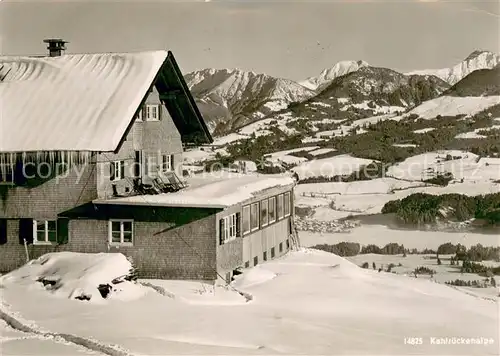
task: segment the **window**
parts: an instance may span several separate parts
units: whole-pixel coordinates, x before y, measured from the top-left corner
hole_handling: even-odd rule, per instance
[[[125,176],[125,166],[124,161],[115,161],[110,163],[110,180],[113,181],[117,181],[123,179]]]
[[[109,242],[113,244],[132,244],[133,240],[133,220],[113,220],[109,222]]]
[[[252,205],[251,203],[250,218],[250,227],[251,231],[254,231],[259,229],[259,203],[253,203]]]
[[[1,218],[0,219],[0,245],[7,243],[7,219]]]
[[[254,258],[254,265],[255,267],[258,263],[258,258],[256,255]]]
[[[283,244],[281,241],[279,244],[279,251],[280,253],[283,252]]]
[[[155,121],[159,120],[159,105],[146,105],[146,120],[149,121]]]
[[[134,171],[134,177],[136,178],[140,178],[142,175],[142,152],[140,151],[135,151]]]
[[[11,184],[14,182],[13,165],[10,164],[10,162],[0,162],[0,184]]]
[[[166,172],[174,170],[173,169],[173,155],[163,154],[162,157],[162,172]]]
[[[290,192],[288,192],[284,194],[284,215],[285,217],[290,216],[291,210],[291,196]]]
[[[148,155],[146,164],[147,176],[150,177],[156,177],[158,174],[158,170],[157,157],[153,155],[154,156],[149,156]]]
[[[268,201],[267,199],[262,201],[261,202],[261,222],[262,226],[264,226],[268,225]]]
[[[246,234],[250,232],[250,206],[244,206],[243,209],[243,221],[242,226],[243,230],[243,234]]]
[[[271,249],[271,259],[275,257],[275,249],[273,246]]]
[[[249,261],[246,261],[245,264],[245,268],[249,268],[250,264],[249,266]]]
[[[33,229],[34,243],[57,243],[57,225],[55,220],[49,220],[51,221],[43,220],[33,220]]]
[[[277,216],[278,220],[282,219],[284,215],[283,198],[283,194],[281,194],[277,196]]]
[[[220,220],[220,243],[221,245],[225,243],[235,239],[237,235],[237,214],[232,214],[230,215],[225,217],[221,219]]]
[[[263,261],[267,261],[267,251],[264,251],[263,254]]]
[[[290,247],[289,239],[287,239],[286,242],[286,248],[289,249]]]
[[[276,197],[271,197],[268,202],[269,219],[269,221],[267,222],[272,223],[276,221]]]

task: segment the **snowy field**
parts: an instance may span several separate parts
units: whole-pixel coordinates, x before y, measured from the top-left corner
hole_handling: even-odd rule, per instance
[[[452,193],[464,194],[471,196],[500,192],[500,184],[491,182],[468,182],[451,184],[445,187],[433,186],[425,186],[420,182],[408,182],[400,181],[399,185],[385,178],[347,183],[327,183],[305,184],[297,186],[295,194],[295,205],[302,207],[308,206],[315,209],[314,219],[325,221],[344,218],[352,215],[367,214],[379,214],[386,203],[390,201],[404,198],[409,195],[416,193],[425,193],[438,195]],[[400,189],[388,194],[392,189]],[[336,209],[330,208],[333,203]]]
[[[352,215],[380,213],[384,205],[391,200],[401,199],[415,193],[441,194],[454,193],[465,194],[470,196],[500,192],[500,158],[481,158],[469,152],[452,150],[427,153],[411,157],[404,161],[388,168],[387,177],[366,181],[317,183],[313,184],[298,184],[295,189],[295,205],[302,207],[312,207],[315,211],[313,218],[317,220],[326,221],[343,218]],[[336,174],[347,174],[357,171],[362,166],[371,162],[342,155],[320,160],[306,162],[295,168],[301,178],[321,175],[330,176]],[[446,187],[425,184],[421,181],[446,172],[453,173],[454,180]]]
[[[415,114],[424,119],[433,119],[437,117],[437,115],[446,116],[469,115],[474,115],[494,105],[500,104],[500,96],[472,97],[462,97],[442,96],[440,97],[426,101],[409,112],[407,115]]]
[[[356,130],[355,134],[361,134],[367,132],[363,128],[370,125],[375,124],[379,122],[390,120],[398,121],[402,119],[402,116],[397,116],[394,114],[386,114],[382,115],[378,115],[362,119],[355,120],[348,124],[340,125],[337,129],[333,130],[329,130],[317,132],[315,135],[316,138],[320,138],[326,136],[337,136],[341,137],[350,135],[353,130]]]
[[[225,148],[212,149],[207,147],[198,147],[200,148],[195,148],[187,150],[183,153],[183,160],[185,165],[190,165],[198,163],[209,160],[214,159],[217,153],[223,156],[229,155]]]
[[[257,121],[241,128],[238,132],[239,134],[249,136],[253,134],[259,136],[265,134],[271,133],[267,128],[274,122],[276,122],[278,128],[287,134],[290,135],[297,133],[298,132],[294,129],[289,128],[286,124],[298,120],[298,118],[292,118],[290,113],[285,114],[279,114],[272,118],[265,119]]]
[[[430,128],[426,128],[415,130],[413,132],[418,134],[422,134],[430,132],[435,130],[435,128],[429,127]]]
[[[373,244],[382,247],[389,243],[394,243],[403,244],[405,248],[423,250],[427,248],[436,250],[440,245],[449,242],[455,244],[459,243],[466,247],[470,247],[479,243],[485,246],[496,246],[500,245],[500,236],[493,234],[454,232],[433,231],[411,230],[400,230],[394,229],[381,225],[363,225],[352,229],[350,232],[342,233],[318,233],[306,231],[299,231],[300,241],[302,246],[308,247],[320,244],[335,244],[343,241],[360,243],[362,245],[366,245]]]
[[[360,254],[360,255],[346,258],[361,267],[366,261],[372,270],[374,262],[377,269],[381,268],[386,271],[389,265],[393,265],[391,272],[402,275],[414,277],[414,270],[419,267],[426,267],[436,272],[432,277],[428,275],[417,275],[417,278],[427,279],[431,281],[444,284],[444,283],[457,280],[470,281],[484,281],[486,278],[472,273],[460,273],[460,266],[454,266],[450,264],[451,255],[440,255],[439,258],[442,264],[438,264],[436,255],[430,255],[410,254],[405,257],[401,255]],[[458,287],[463,291],[478,297],[496,300],[500,294],[500,288],[492,286],[488,283],[486,288],[462,287]],[[482,263],[494,266],[499,266],[500,262],[485,261]],[[495,276],[496,286],[500,285],[500,278]]]
[[[483,131],[500,130],[500,125],[495,125],[488,127],[478,128],[472,131],[464,133],[459,134],[454,138],[465,139],[484,138],[488,137],[487,136],[479,134],[479,132]]]
[[[301,179],[308,177],[315,177],[319,176],[332,177],[338,175],[347,175],[357,171],[362,166],[370,164],[372,160],[357,158],[347,154],[343,155],[340,155],[328,158],[314,160],[303,163],[292,170],[297,173]]]
[[[26,328],[27,332],[21,333],[1,324],[2,355],[20,355],[28,351],[35,355],[91,354],[90,350],[100,349],[114,355],[269,355],[273,354],[306,355],[406,355],[410,354],[433,355],[496,355],[498,348],[498,303],[473,296],[460,290],[426,280],[362,269],[345,259],[322,251],[302,250],[248,270],[228,287],[209,287],[199,282],[163,282],[155,288],[138,286],[146,291],[140,298],[126,301],[110,299],[98,304],[62,298],[46,290],[36,281],[36,272],[21,282],[15,272],[10,280],[2,280],[2,317],[17,327]],[[441,337],[480,338],[490,344],[472,345],[434,344],[435,338]],[[423,338],[421,346],[404,344],[407,337]]]
[[[293,164],[293,165],[302,163],[307,161],[307,158],[303,157],[297,157],[290,154],[303,151],[307,152],[319,150],[321,148],[318,146],[308,146],[310,147],[305,147],[287,150],[275,152],[271,154],[265,156],[266,161],[276,164],[283,163],[289,164]]]
[[[390,167],[387,173],[388,176],[412,181],[417,180],[425,180],[436,176],[436,174],[451,173],[456,180],[462,179],[475,182],[496,180],[500,179],[500,158],[488,158],[480,159],[480,157],[470,152],[454,150],[442,150],[444,151],[431,152],[411,157],[402,162]]]

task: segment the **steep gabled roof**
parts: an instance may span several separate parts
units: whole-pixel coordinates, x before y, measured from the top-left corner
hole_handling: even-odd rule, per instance
[[[164,102],[179,132],[184,143],[196,143],[201,144],[208,143],[212,143],[213,139],[199,110],[191,94],[182,74],[172,53],[169,51],[156,83],[156,87],[160,95],[160,99]]]
[[[201,143],[208,143],[212,140],[201,115],[195,105],[171,53],[166,51],[132,53],[79,54],[56,57],[0,57],[0,152],[77,151],[94,151],[101,152],[116,151],[133,122],[135,115],[153,83],[160,89],[160,93],[164,94],[180,87],[181,91],[175,94],[177,98],[164,101],[183,139],[187,139]]]

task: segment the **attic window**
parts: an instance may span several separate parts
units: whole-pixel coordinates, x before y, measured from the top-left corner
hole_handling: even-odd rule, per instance
[[[146,121],[157,121],[160,119],[159,110],[159,105],[155,105],[146,105]]]

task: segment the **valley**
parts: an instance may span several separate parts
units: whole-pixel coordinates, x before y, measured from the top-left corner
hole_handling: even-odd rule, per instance
[[[446,262],[437,266],[436,254],[424,254],[446,243],[460,244],[468,248],[477,245],[494,247],[500,244],[500,96],[499,56],[488,52],[476,51],[455,67],[436,71],[416,71],[405,75],[383,68],[374,68],[362,61],[342,62],[301,84],[316,92],[264,116],[216,138],[214,146],[188,152],[189,168],[198,167],[185,173],[226,171],[241,172],[243,161],[246,174],[293,174],[298,181],[295,192],[296,227],[303,247],[331,246],[341,243],[382,246],[397,243],[416,253],[407,255],[357,254],[346,258],[360,266],[366,262],[380,266],[394,264],[393,273],[408,274],[418,267],[435,269],[434,281],[442,283],[463,279],[466,292],[488,298],[498,296],[498,290],[486,282],[485,288],[467,287],[467,283],[484,279],[476,274],[458,273],[455,266],[450,266],[450,256],[444,257]]]

